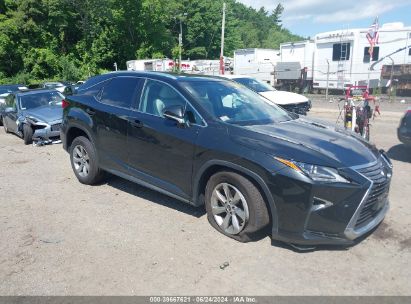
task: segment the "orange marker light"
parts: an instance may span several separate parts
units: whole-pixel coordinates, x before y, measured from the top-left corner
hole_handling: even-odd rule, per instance
[[[302,170],[292,162],[281,158],[275,157],[274,157],[276,160],[297,171],[300,172],[302,172]]]

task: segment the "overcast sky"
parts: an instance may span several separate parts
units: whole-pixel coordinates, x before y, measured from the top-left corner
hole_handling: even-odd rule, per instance
[[[257,9],[263,6],[269,11],[273,10],[280,2],[285,8],[282,20],[285,27],[289,29],[294,33],[307,37],[308,36],[312,37],[317,33],[321,32],[346,28],[368,27],[374,20],[377,15],[379,16],[380,26],[382,23],[395,22],[402,22],[406,25],[411,26],[411,0],[398,0],[394,1],[384,0],[336,0],[285,0],[281,1],[273,0],[236,0]]]

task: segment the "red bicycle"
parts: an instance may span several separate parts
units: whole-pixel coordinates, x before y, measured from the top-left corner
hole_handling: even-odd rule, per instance
[[[344,127],[352,131],[361,135],[364,139],[369,140],[370,138],[370,119],[375,117],[376,113],[380,114],[379,105],[375,105],[376,100],[375,97],[370,95],[366,86],[351,86],[347,88],[345,98],[339,99],[344,101],[344,105],[340,112],[340,117],[343,111],[344,123]],[[374,107],[374,109],[371,108],[371,103]]]

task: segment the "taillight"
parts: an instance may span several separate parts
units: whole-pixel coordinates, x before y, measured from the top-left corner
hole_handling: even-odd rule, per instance
[[[62,102],[62,107],[63,109],[69,106],[70,103],[67,101],[63,99]]]

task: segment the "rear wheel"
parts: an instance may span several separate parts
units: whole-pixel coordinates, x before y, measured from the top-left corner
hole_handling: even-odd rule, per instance
[[[92,144],[86,137],[81,136],[74,139],[70,147],[70,157],[72,168],[77,178],[80,182],[84,184],[91,185],[95,184],[101,181],[104,176],[104,172],[99,168],[96,154],[94,146]]]
[[[33,138],[33,130],[29,125],[25,124],[23,126],[23,136],[24,144],[27,145],[31,144],[33,141],[32,136]]]
[[[269,222],[269,214],[264,200],[260,192],[252,182],[243,176],[234,172],[225,171],[217,173],[211,177],[206,186],[205,201],[208,219],[211,225],[220,232],[230,237],[243,242],[251,241],[259,235]]]

